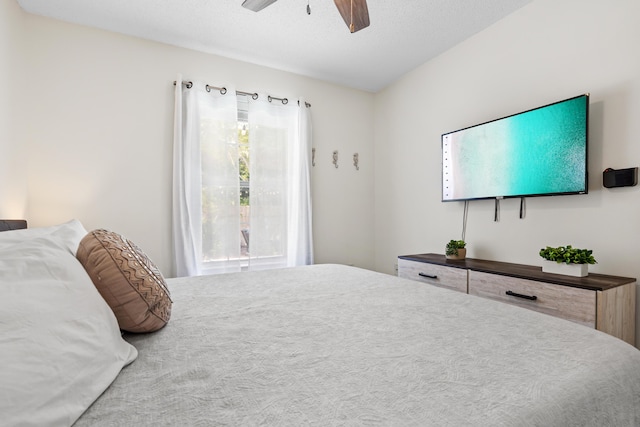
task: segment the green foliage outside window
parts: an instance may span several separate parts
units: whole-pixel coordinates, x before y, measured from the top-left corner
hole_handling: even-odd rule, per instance
[[[249,206],[249,192],[250,170],[249,155],[248,132],[245,124],[238,132],[239,151],[238,149],[239,157],[239,162],[240,196],[240,206]]]

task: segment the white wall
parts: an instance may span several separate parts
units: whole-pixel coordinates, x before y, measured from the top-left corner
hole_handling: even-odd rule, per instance
[[[392,272],[398,255],[430,252],[443,253],[446,241],[462,236],[463,202],[442,203],[440,189],[441,158],[440,135],[444,133],[590,91],[589,195],[534,198],[527,199],[527,214],[525,220],[519,220],[519,199],[502,201],[500,222],[493,222],[494,201],[475,201],[470,204],[466,238],[470,257],[539,265],[538,250],[547,245],[570,245],[593,249],[598,263],[589,271],[640,278],[640,264],[635,246],[640,235],[640,186],[615,189],[603,189],[601,172],[607,167],[623,168],[640,166],[640,58],[638,54],[640,3],[636,0],[535,0],[525,7],[410,73],[377,95],[375,101],[375,186],[376,270]]]
[[[22,42],[23,26],[23,17],[20,7],[13,1],[0,1],[0,81],[2,85],[0,92],[0,218],[25,218],[27,206],[26,187],[26,171],[23,158],[23,148],[19,141],[18,133],[20,129],[19,123],[22,117],[19,106],[21,97],[19,95],[24,89],[26,81],[22,72],[22,56],[24,47]]]
[[[27,92],[30,104],[24,110],[29,122],[23,129],[24,142],[28,148],[28,218],[33,226],[57,223],[77,216],[88,229],[105,228],[122,233],[136,243],[154,260],[165,275],[170,276],[174,273],[170,247],[172,142],[173,128],[173,82],[179,72],[187,78],[215,85],[234,84],[239,90],[264,92],[278,96],[303,97],[312,104],[314,146],[317,150],[317,165],[313,170],[313,204],[316,262],[341,262],[371,268],[373,264],[373,95],[270,69],[197,52],[31,15],[24,13],[26,41],[25,66],[19,71],[26,73],[31,83]],[[357,174],[346,158],[360,151],[362,166]],[[337,148],[343,157],[338,170],[331,163],[331,152]]]

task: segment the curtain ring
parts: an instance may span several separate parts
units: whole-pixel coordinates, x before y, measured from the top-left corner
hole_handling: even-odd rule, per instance
[[[269,94],[267,98],[269,102],[272,102],[272,98]]]
[[[188,89],[192,88],[193,84],[190,80],[188,83],[187,81],[186,88]]]
[[[211,87],[207,84],[205,87],[205,88],[207,92],[211,92]]]
[[[224,95],[228,92],[227,91],[226,87],[222,87],[220,90],[220,92],[223,96]]]
[[[257,100],[259,96],[258,93],[254,93],[252,96],[252,98],[253,100]]]
[[[288,103],[288,99],[287,98],[283,98],[285,99],[282,99],[282,104],[285,105]]]

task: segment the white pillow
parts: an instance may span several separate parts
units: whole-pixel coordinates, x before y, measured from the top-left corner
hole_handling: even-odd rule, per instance
[[[75,255],[77,251],[79,243],[87,233],[87,231],[78,219],[74,219],[65,223],[57,225],[45,227],[38,227],[0,232],[0,249],[12,245],[36,238],[48,236],[54,236],[63,241],[66,247]]]
[[[137,350],[122,339],[114,314],[96,289],[82,266],[74,256],[73,237],[78,230],[76,223],[45,232],[22,233],[26,240],[16,242],[14,238],[0,237],[0,422],[4,425],[62,426],[72,424],[111,383],[123,367],[137,358]]]

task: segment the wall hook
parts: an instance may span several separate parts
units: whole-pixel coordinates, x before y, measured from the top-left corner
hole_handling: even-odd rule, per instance
[[[358,153],[354,153],[353,156],[353,163],[356,170],[359,170],[359,155]]]
[[[338,169],[338,150],[334,150],[332,155],[333,157],[333,163],[336,169],[337,167]]]

